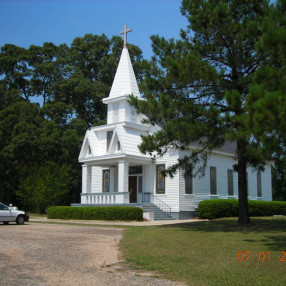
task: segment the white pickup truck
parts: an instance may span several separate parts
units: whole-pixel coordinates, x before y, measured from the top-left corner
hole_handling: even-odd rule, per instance
[[[17,207],[10,206],[10,207],[7,206],[1,203],[0,204],[0,222],[2,222],[7,225],[10,222],[15,222],[20,225],[24,224],[25,221],[29,221],[29,216],[23,211],[19,211]]]

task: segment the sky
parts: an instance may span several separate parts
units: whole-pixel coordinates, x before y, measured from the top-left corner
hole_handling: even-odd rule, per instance
[[[75,37],[82,37],[88,33],[96,34],[100,35],[104,33],[110,38],[115,35],[119,35],[123,29],[125,24],[132,29],[132,33],[128,33],[128,42],[139,46],[143,51],[143,55],[147,60],[152,56],[152,52],[150,36],[157,34],[166,38],[179,38],[180,30],[185,28],[187,24],[187,19],[180,13],[181,0],[0,0],[0,47],[8,43],[27,48],[31,45],[41,45],[45,42],[52,42],[57,45],[64,43],[70,45],[72,41]]]

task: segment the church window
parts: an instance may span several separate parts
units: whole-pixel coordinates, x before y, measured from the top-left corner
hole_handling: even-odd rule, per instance
[[[185,194],[193,194],[193,180],[192,169],[190,170],[186,170],[185,173]]]
[[[120,151],[121,150],[121,146],[120,141],[117,141],[117,151]]]
[[[165,170],[165,165],[163,164],[161,164],[156,166],[156,193],[159,194],[165,194],[165,175],[163,173]]]
[[[107,151],[108,151],[111,141],[113,135],[113,131],[108,131],[107,134]]]
[[[103,190],[101,191],[105,192],[109,192],[110,190],[110,170],[108,169],[104,170],[103,171]]]
[[[89,155],[93,154],[91,153],[91,149],[89,145],[88,148],[88,155]]]
[[[210,194],[213,195],[217,195],[217,184],[216,171],[216,167],[211,166],[210,169]]]
[[[228,188],[228,196],[234,196],[234,190],[233,175],[233,170],[229,169],[227,171]]]
[[[262,188],[261,177],[261,173],[260,170],[257,174],[257,197],[262,197]]]

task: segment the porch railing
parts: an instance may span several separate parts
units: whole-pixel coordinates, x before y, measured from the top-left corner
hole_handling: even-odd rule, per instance
[[[81,194],[82,198],[81,202],[83,203],[81,204],[128,204],[129,202],[129,192],[108,192],[104,193],[83,193]]]
[[[171,207],[156,196],[154,194],[150,193],[144,193],[143,200],[143,204],[146,203],[152,203],[159,208],[165,213],[166,213],[171,216],[172,209],[171,208]]]

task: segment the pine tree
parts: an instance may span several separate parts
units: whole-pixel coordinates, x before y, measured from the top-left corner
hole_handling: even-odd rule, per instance
[[[198,169],[203,172],[209,152],[215,148],[229,142],[236,144],[236,163],[233,168],[238,174],[239,206],[238,223],[245,224],[250,222],[247,198],[247,167],[252,166],[261,170],[268,156],[261,139],[253,128],[263,128],[250,124],[254,114],[250,115],[254,97],[250,95],[250,88],[254,82],[254,76],[259,66],[267,60],[269,54],[262,49],[257,49],[257,45],[263,33],[263,23],[269,16],[269,1],[259,0],[242,1],[238,0],[203,0],[195,1],[183,0],[181,10],[183,15],[187,17],[189,23],[186,29],[181,31],[181,41],[167,40],[158,36],[152,36],[154,56],[151,63],[152,67],[146,79],[144,87],[144,95],[146,99],[142,101],[132,98],[130,102],[137,108],[138,112],[148,115],[146,121],[152,124],[159,124],[162,128],[159,132],[143,137],[143,142],[140,146],[140,150],[145,153],[163,155],[169,148],[188,149],[188,145],[195,144],[201,146],[166,170],[166,174],[172,175],[180,168],[192,167],[199,163]],[[258,97],[254,101],[260,101],[264,98]]]
[[[251,88],[250,93],[253,102],[252,107],[252,123],[257,133],[259,133],[254,135],[261,138],[264,145],[273,150],[273,162],[272,174],[273,200],[286,200],[286,109],[286,33],[286,0],[277,0],[271,8],[271,15],[263,22],[263,29],[264,33],[257,46],[259,50],[262,50],[268,54],[267,61],[264,61],[255,74],[255,83]],[[257,100],[263,93],[263,100],[257,101]],[[268,124],[261,125],[261,120]],[[265,112],[266,109],[271,112]]]

